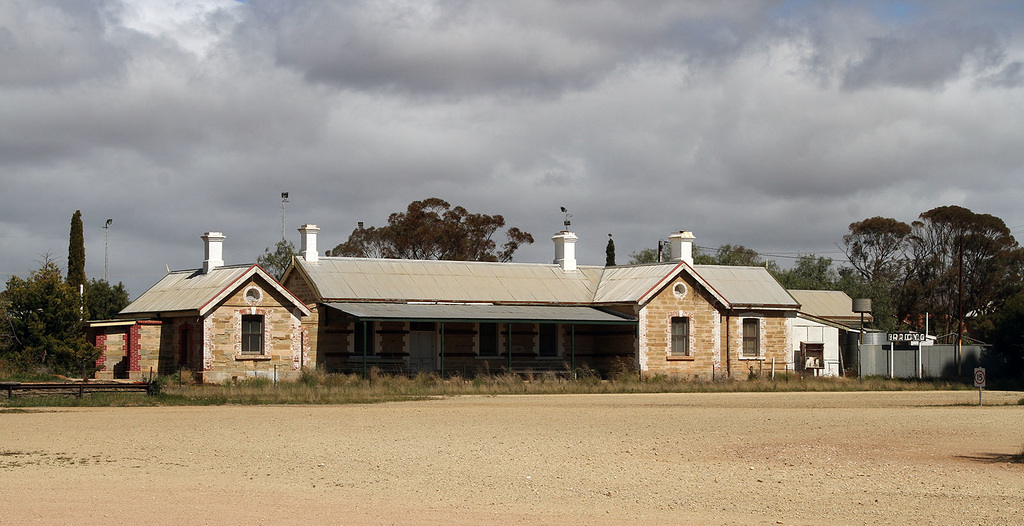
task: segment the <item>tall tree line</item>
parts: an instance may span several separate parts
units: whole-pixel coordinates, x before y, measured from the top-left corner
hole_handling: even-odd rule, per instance
[[[991,327],[987,319],[1003,308],[1007,301],[1021,290],[1024,253],[1002,219],[988,214],[979,214],[958,206],[943,206],[924,212],[910,225],[890,218],[875,217],[851,224],[850,233],[843,237],[844,251],[862,286],[888,310],[887,314],[898,327],[923,330],[926,315],[941,336],[971,334],[983,338]],[[970,324],[964,327],[964,318],[970,318]]]

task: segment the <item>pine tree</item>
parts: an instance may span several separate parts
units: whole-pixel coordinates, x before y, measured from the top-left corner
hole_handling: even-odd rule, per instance
[[[615,249],[614,242],[612,238],[612,234],[609,234],[609,239],[606,248],[606,266],[616,266],[615,257]]]
[[[83,226],[80,210],[76,210],[72,218],[71,223],[66,280],[67,284],[73,286],[74,290],[78,291],[80,286],[86,284],[84,237]]]

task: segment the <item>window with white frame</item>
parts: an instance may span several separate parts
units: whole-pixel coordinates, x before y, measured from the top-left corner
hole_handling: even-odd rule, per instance
[[[690,344],[690,318],[680,316],[671,318],[671,345],[670,354],[674,357],[685,357],[691,355]]]
[[[258,355],[264,353],[264,316],[260,315],[243,315],[241,321],[241,353]]]
[[[742,325],[742,339],[743,343],[742,352],[742,356],[746,358],[755,358],[760,357],[760,318],[744,318]]]

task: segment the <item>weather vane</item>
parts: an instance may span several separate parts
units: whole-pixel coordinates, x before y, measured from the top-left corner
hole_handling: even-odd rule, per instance
[[[571,213],[568,212],[566,208],[563,205],[560,209],[565,215],[564,226],[566,230],[570,230],[569,229],[571,223],[570,218],[573,217]]]

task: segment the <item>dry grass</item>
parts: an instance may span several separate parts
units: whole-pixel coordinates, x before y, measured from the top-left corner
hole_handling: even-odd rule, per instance
[[[337,404],[372,403],[466,395],[552,394],[691,393],[706,392],[887,391],[964,389],[964,384],[941,381],[911,381],[880,378],[801,378],[796,376],[742,380],[712,381],[660,375],[644,375],[622,371],[606,381],[589,371],[579,371],[574,379],[550,372],[523,375],[501,374],[468,378],[457,376],[443,378],[436,374],[420,374],[412,377],[388,375],[372,369],[367,377],[347,374],[329,374],[318,371],[306,371],[299,381],[276,383],[264,378],[254,378],[217,385],[183,382],[177,376],[158,379],[159,394],[154,396],[130,393],[95,393],[82,396],[22,396],[0,401],[0,406],[13,407],[141,406],[158,405],[186,405]]]
[[[640,377],[635,374],[621,374],[605,381],[592,374],[583,374],[572,380],[550,372],[524,375],[502,374],[468,378],[457,376],[443,378],[436,374],[419,374],[412,377],[383,374],[374,370],[365,379],[358,375],[328,374],[317,371],[305,373],[299,382],[274,384],[267,379],[252,379],[221,385],[166,384],[161,395],[164,404],[317,404],[368,403],[465,395],[651,393],[682,392],[774,392],[797,391],[878,391],[956,389],[963,387],[956,383],[903,381],[876,378],[860,379],[830,378],[785,378],[714,382],[663,376]]]

